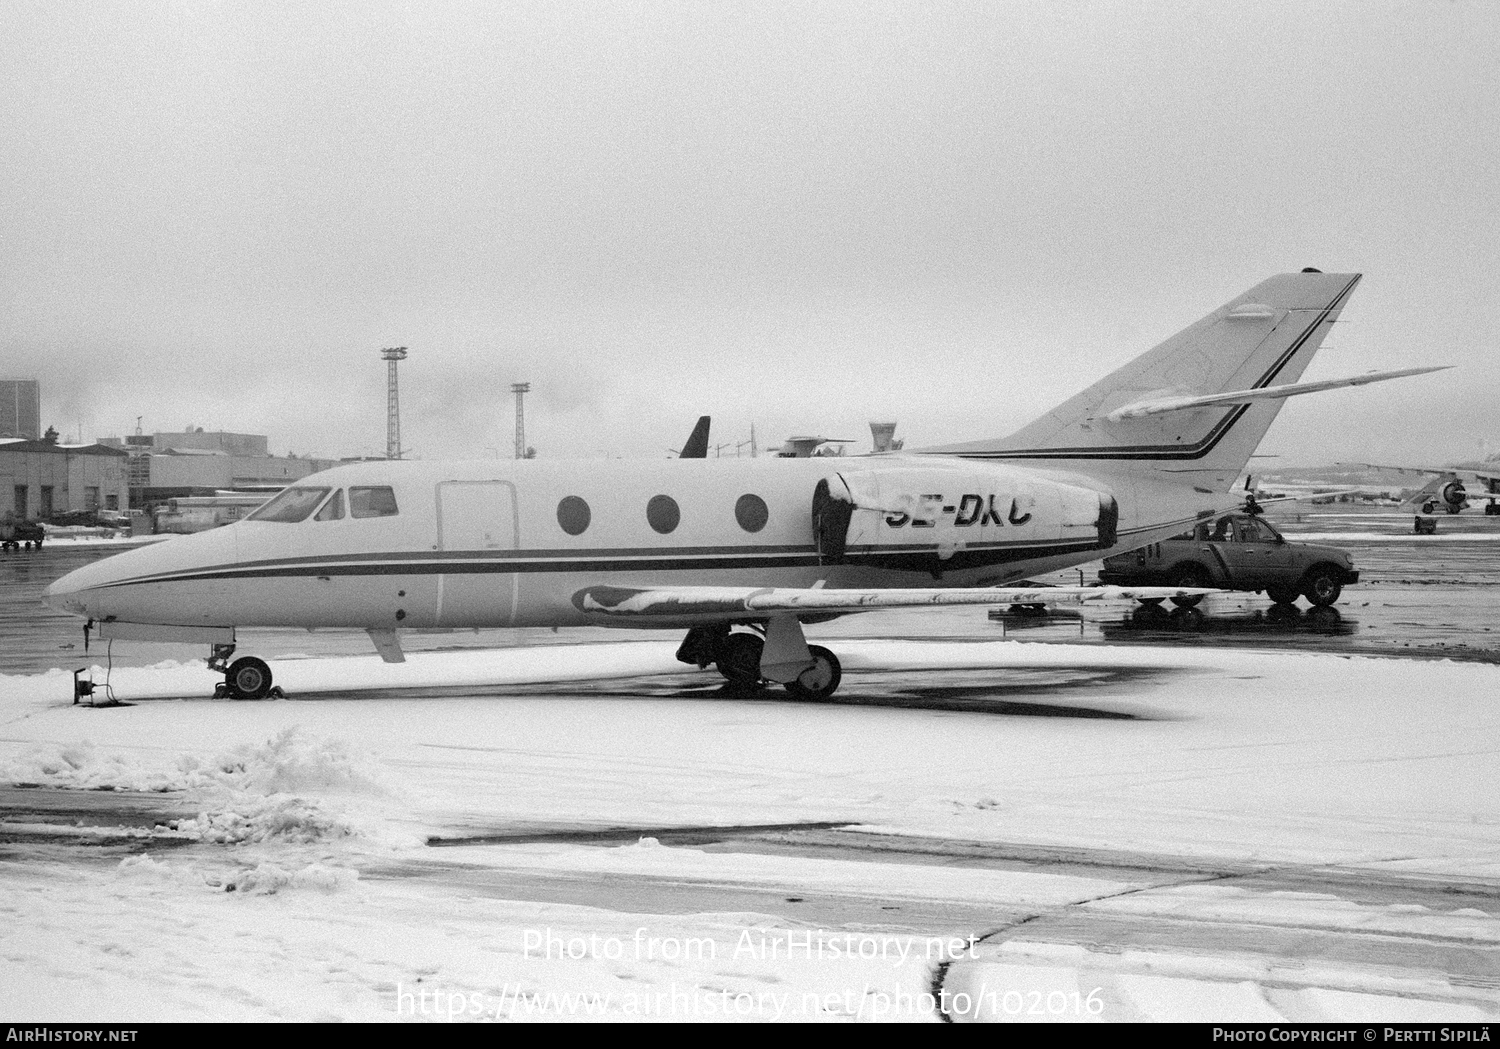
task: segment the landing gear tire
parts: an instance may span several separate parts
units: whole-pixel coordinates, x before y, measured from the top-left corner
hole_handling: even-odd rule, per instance
[[[1288,586],[1268,586],[1265,593],[1274,604],[1294,604],[1300,595],[1298,590],[1294,587]]]
[[[1164,600],[1163,598],[1140,598],[1139,603],[1142,607],[1151,608],[1160,608]]]
[[[1189,588],[1211,587],[1212,583],[1204,569],[1196,565],[1188,565],[1174,573],[1170,586]],[[1201,602],[1203,595],[1172,597],[1171,602],[1179,608],[1194,608]]]
[[[716,664],[718,670],[733,686],[753,686],[761,680],[760,663],[765,641],[753,634],[744,632],[735,632],[728,635],[720,644]]]
[[[841,666],[836,656],[830,651],[820,646],[809,646],[809,651],[815,663],[793,681],[786,683],[787,692],[797,699],[819,700],[828,698],[836,691],[841,681]]]
[[[1315,607],[1326,607],[1335,603],[1341,594],[1342,583],[1332,571],[1325,569],[1314,569],[1306,579],[1303,593]]]
[[[262,699],[270,693],[272,686],[272,675],[268,664],[262,660],[254,657],[243,657],[233,662],[228,668],[225,677],[225,683],[231,697],[237,699]]]

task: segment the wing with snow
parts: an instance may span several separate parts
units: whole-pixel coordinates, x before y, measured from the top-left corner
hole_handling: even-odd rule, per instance
[[[1029,605],[1078,604],[1097,601],[1159,599],[1216,593],[1210,588],[1087,586],[969,588],[869,588],[861,589],[709,587],[678,586],[635,588],[603,585],[583,589],[573,594],[573,604],[583,612],[610,617],[638,617],[644,619],[724,619],[794,613],[814,615],[843,614],[883,609],[967,605],[1025,604]]]

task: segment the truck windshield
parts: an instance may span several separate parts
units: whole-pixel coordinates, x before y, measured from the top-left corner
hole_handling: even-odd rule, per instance
[[[249,515],[248,520],[288,523],[296,523],[305,520],[331,489],[327,487],[293,487],[287,489]]]
[[[1242,523],[1244,534],[1244,541],[1249,542],[1274,543],[1281,539],[1280,535],[1269,525],[1263,521],[1248,519]]]

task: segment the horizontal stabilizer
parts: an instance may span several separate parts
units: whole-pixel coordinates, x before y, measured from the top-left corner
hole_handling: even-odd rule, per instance
[[[1076,604],[1115,599],[1160,599],[1216,593],[1211,588],[1094,586],[961,588],[883,588],[861,589],[714,587],[673,587],[635,588],[595,586],[574,593],[573,604],[583,612],[616,617],[712,618],[781,613],[849,613],[882,609],[959,605],[1024,604],[1029,605]]]
[[[1452,366],[1432,366],[1383,372],[1374,372],[1347,378],[1298,383],[1205,395],[1169,394],[1141,399],[1114,409],[1103,416],[1111,422],[1200,408],[1237,405],[1260,401],[1278,400],[1298,395],[1340,388],[1351,387],[1443,370]]]

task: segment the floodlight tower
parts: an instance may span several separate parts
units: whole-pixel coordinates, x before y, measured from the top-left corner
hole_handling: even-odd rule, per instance
[[[530,383],[512,383],[511,389],[516,399],[515,424],[515,445],[514,454],[516,459],[526,459],[526,449],[524,419],[524,396],[530,389]]]
[[[400,438],[399,405],[398,390],[397,363],[407,357],[407,347],[382,348],[382,359],[388,362],[388,408],[387,431],[387,459],[398,459],[402,457]]]

